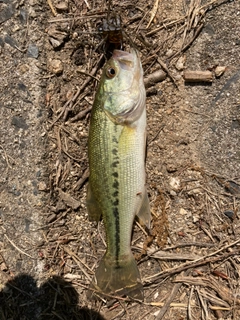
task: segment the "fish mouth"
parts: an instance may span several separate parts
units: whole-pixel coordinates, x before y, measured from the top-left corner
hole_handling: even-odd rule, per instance
[[[135,62],[136,54],[134,50],[130,50],[133,52],[128,52],[120,50],[114,50],[113,53],[112,57],[117,60],[121,68],[125,70],[130,70],[134,68]]]
[[[113,52],[113,56],[112,54],[113,57],[118,59],[119,58],[124,58],[129,59],[129,57],[132,57],[134,52],[135,51],[131,50],[133,52],[122,51],[124,50],[119,50],[115,49]]]

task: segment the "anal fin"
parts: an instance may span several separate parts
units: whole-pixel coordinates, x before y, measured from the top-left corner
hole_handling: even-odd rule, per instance
[[[141,225],[145,225],[149,230],[150,228],[151,217],[149,201],[146,189],[142,195],[142,201],[141,206],[137,214],[137,217]]]

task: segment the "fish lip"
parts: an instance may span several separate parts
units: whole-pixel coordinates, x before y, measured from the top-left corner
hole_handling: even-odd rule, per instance
[[[130,70],[134,68],[136,63],[136,55],[134,51],[130,52],[119,50],[114,50],[112,55],[113,59],[117,60],[121,68],[125,70]]]
[[[112,57],[116,59],[123,59],[132,60],[133,56],[133,55],[132,51],[131,53],[126,51],[120,50],[115,49],[113,52],[113,53]]]

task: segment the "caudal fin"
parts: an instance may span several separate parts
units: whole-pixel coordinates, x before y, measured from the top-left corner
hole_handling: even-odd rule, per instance
[[[136,262],[134,258],[131,253],[128,258],[120,261],[118,263],[104,256],[99,265],[97,269],[90,288],[95,290],[99,294],[115,295],[120,296],[125,295],[139,300],[143,300],[143,287],[141,281],[139,271]]]

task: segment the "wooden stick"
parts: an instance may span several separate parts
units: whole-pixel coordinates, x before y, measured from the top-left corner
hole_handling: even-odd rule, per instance
[[[166,73],[161,69],[160,69],[150,74],[145,78],[144,79],[144,83],[146,88],[153,86],[154,84],[162,81],[165,79],[166,79]]]
[[[185,71],[183,76],[185,80],[185,82],[212,82],[213,80],[213,76],[211,71],[199,71],[195,70],[193,71],[187,70]]]
[[[51,0],[47,0],[47,2],[54,16],[57,16],[57,13],[53,5]]]

